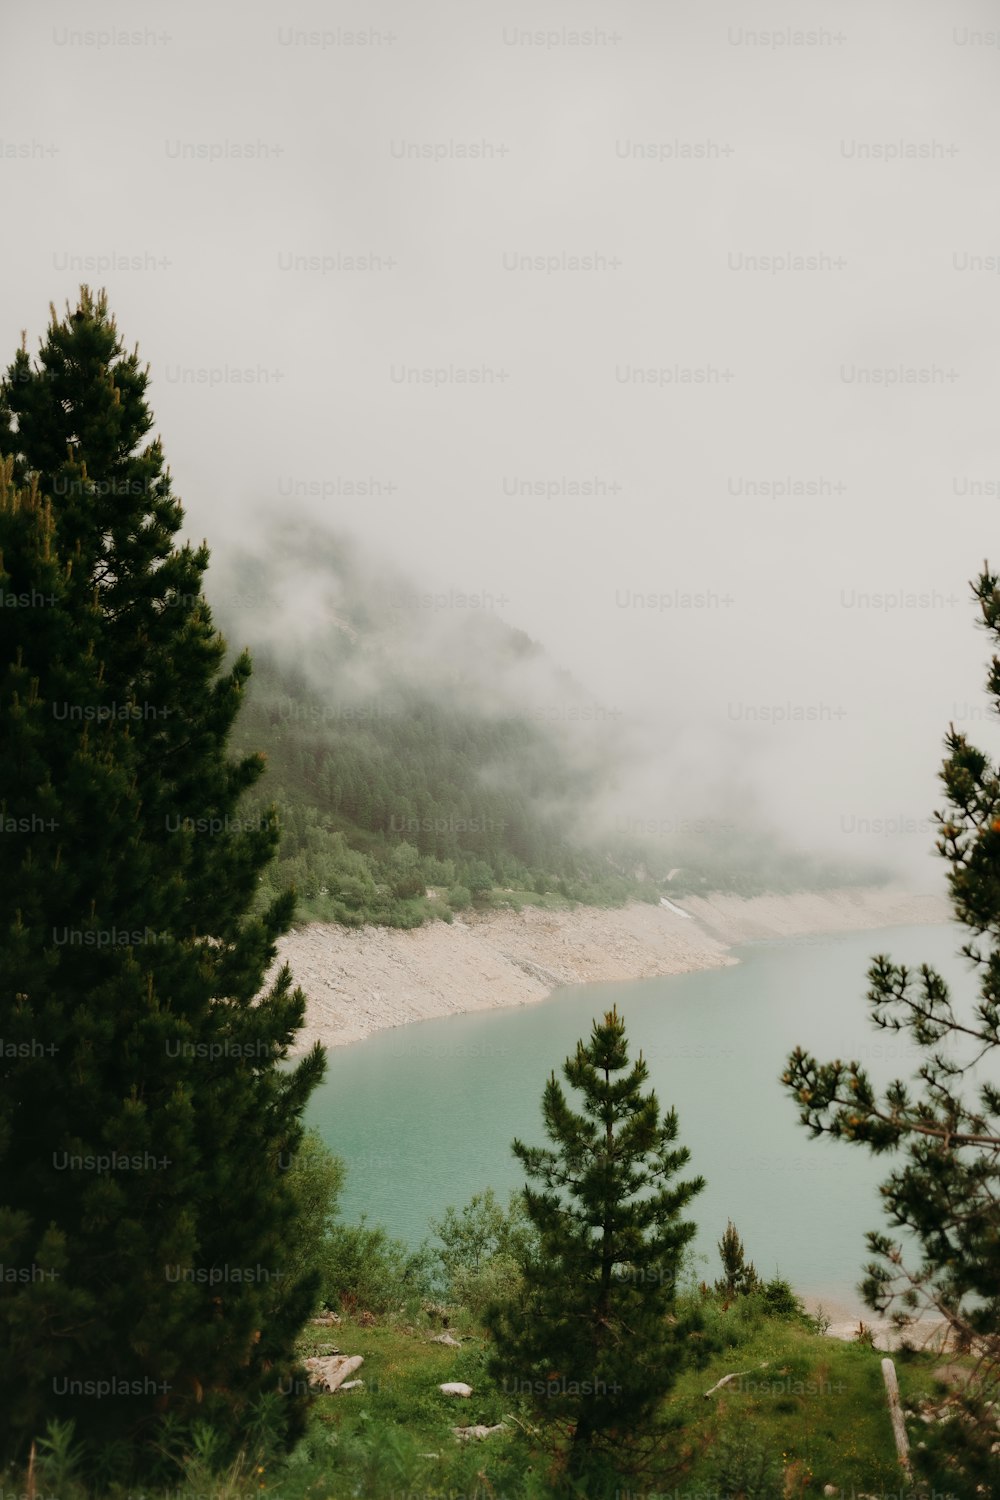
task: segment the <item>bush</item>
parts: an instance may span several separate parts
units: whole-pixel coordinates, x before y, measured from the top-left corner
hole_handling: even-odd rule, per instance
[[[510,1256],[496,1255],[476,1271],[464,1267],[456,1271],[449,1283],[449,1296],[477,1321],[481,1321],[487,1308],[497,1302],[508,1303],[518,1297],[523,1280],[519,1263]]]
[[[345,1178],[345,1163],[326,1147],[318,1131],[312,1129],[307,1131],[289,1169],[289,1180],[298,1198],[301,1232],[294,1241],[283,1246],[284,1256],[282,1275],[295,1279],[311,1270],[319,1271],[321,1289],[329,1285],[333,1272],[332,1245],[339,1198]]]
[[[787,1280],[777,1276],[761,1286],[759,1294],[767,1315],[778,1318],[805,1322],[809,1322],[808,1316],[802,1303]]]
[[[527,1216],[521,1192],[512,1191],[505,1210],[492,1188],[475,1195],[460,1211],[449,1205],[441,1219],[430,1221],[432,1231],[444,1244],[436,1253],[437,1268],[449,1297],[466,1308],[477,1318],[493,1300],[508,1300],[516,1295],[520,1280],[519,1262],[535,1242],[535,1232]]]
[[[431,1259],[428,1250],[411,1251],[401,1242],[390,1238],[382,1227],[369,1227],[364,1218],[356,1226],[337,1223],[338,1206],[346,1171],[344,1162],[327,1148],[317,1130],[309,1130],[289,1170],[289,1181],[294,1184],[300,1207],[302,1234],[295,1244],[287,1247],[283,1275],[298,1274],[303,1270],[318,1270],[321,1279],[317,1302],[383,1314],[429,1292]]]
[[[468,887],[459,884],[449,888],[447,900],[452,910],[458,912],[465,910],[472,904],[472,894]]]
[[[431,1221],[431,1229],[444,1243],[437,1255],[447,1276],[459,1269],[477,1270],[497,1255],[515,1256],[524,1252],[533,1240],[534,1232],[526,1211],[522,1193],[516,1189],[510,1192],[506,1210],[491,1187],[476,1195],[459,1211],[449,1205],[441,1219]]]
[[[330,1251],[330,1279],[324,1289],[324,1298],[328,1305],[339,1306],[351,1311],[367,1311],[379,1314],[390,1313],[431,1293],[431,1253],[423,1247],[412,1252],[403,1242],[390,1238],[382,1226],[370,1227],[363,1215],[358,1224],[338,1227],[332,1237]]]
[[[469,890],[473,901],[478,904],[488,904],[495,884],[495,878],[491,868],[484,860],[475,860],[465,873],[465,883]]]
[[[750,1432],[722,1435],[713,1454],[711,1473],[721,1496],[739,1496],[746,1500],[781,1500],[784,1492],[780,1465],[765,1443]]]

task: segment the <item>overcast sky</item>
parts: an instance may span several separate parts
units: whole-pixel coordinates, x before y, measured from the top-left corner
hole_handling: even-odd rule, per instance
[[[2,166],[7,207],[0,349],[12,353],[24,327],[34,350],[48,317],[85,280],[108,289],[122,334],[151,364],[153,406],[190,531],[221,555],[272,521],[358,533],[430,591],[462,591],[427,603],[459,613],[472,595],[530,633],[657,750],[665,805],[704,809],[719,778],[760,801],[798,841],[850,856],[874,853],[940,877],[926,860],[942,735],[950,718],[994,741],[982,689],[986,646],[966,586],[986,556],[1000,568],[998,407],[1000,339],[1000,13],[965,0],[838,4],[641,3],[276,5],[64,3],[3,14]],[[865,832],[865,820],[911,820],[908,832]],[[352,496],[349,486],[374,480],[382,493]]]

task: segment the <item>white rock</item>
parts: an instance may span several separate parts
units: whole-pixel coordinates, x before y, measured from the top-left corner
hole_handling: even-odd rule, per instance
[[[479,1424],[463,1427],[453,1427],[452,1431],[459,1441],[481,1440],[505,1428],[502,1422],[492,1426]]]
[[[473,1393],[472,1387],[462,1382],[447,1382],[439,1385],[438,1390],[445,1395],[464,1397],[470,1397]]]
[[[429,1339],[429,1342],[456,1348],[461,1347],[460,1341],[454,1338],[450,1332],[446,1331]]]

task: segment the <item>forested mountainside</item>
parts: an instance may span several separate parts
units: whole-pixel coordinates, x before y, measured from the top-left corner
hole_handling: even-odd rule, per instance
[[[269,769],[242,809],[248,821],[266,818],[273,803],[282,832],[279,855],[263,879],[262,898],[292,883],[298,892],[300,916],[355,925],[371,922],[407,927],[475,905],[578,902],[605,905],[708,889],[752,892],[848,884],[873,879],[872,869],[848,869],[795,855],[764,829],[722,815],[664,821],[611,815],[629,771],[621,726],[569,674],[554,667],[539,644],[457,592],[425,593],[363,559],[343,541],[300,555],[287,543],[274,543],[279,564],[266,586],[263,563],[245,557],[234,564],[214,608],[234,648],[249,643],[255,667],[235,735],[235,748],[263,750]]]

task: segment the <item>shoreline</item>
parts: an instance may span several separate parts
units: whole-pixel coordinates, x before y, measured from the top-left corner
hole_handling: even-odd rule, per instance
[[[944,893],[916,893],[896,885],[742,897],[720,894],[679,898],[670,904],[551,911],[529,906],[519,913],[507,910],[467,913],[450,923],[437,921],[409,931],[379,927],[347,928],[335,924],[307,923],[279,939],[277,964],[287,963],[307,997],[306,1021],[293,1050],[296,1056],[318,1041],[328,1047],[349,1045],[381,1031],[418,1021],[542,1001],[559,988],[591,983],[624,982],[686,973],[737,964],[731,948],[745,943],[909,925],[937,924],[952,919],[951,907]]]
[[[891,1354],[907,1342],[919,1348],[925,1348],[943,1355],[953,1346],[953,1335],[945,1319],[924,1309],[914,1323],[902,1331],[897,1330],[889,1317],[876,1313],[865,1307],[856,1292],[851,1300],[842,1293],[829,1296],[805,1295],[800,1298],[808,1313],[814,1316],[821,1312],[828,1321],[825,1336],[845,1342],[856,1342],[860,1323],[870,1331],[874,1348]]]

